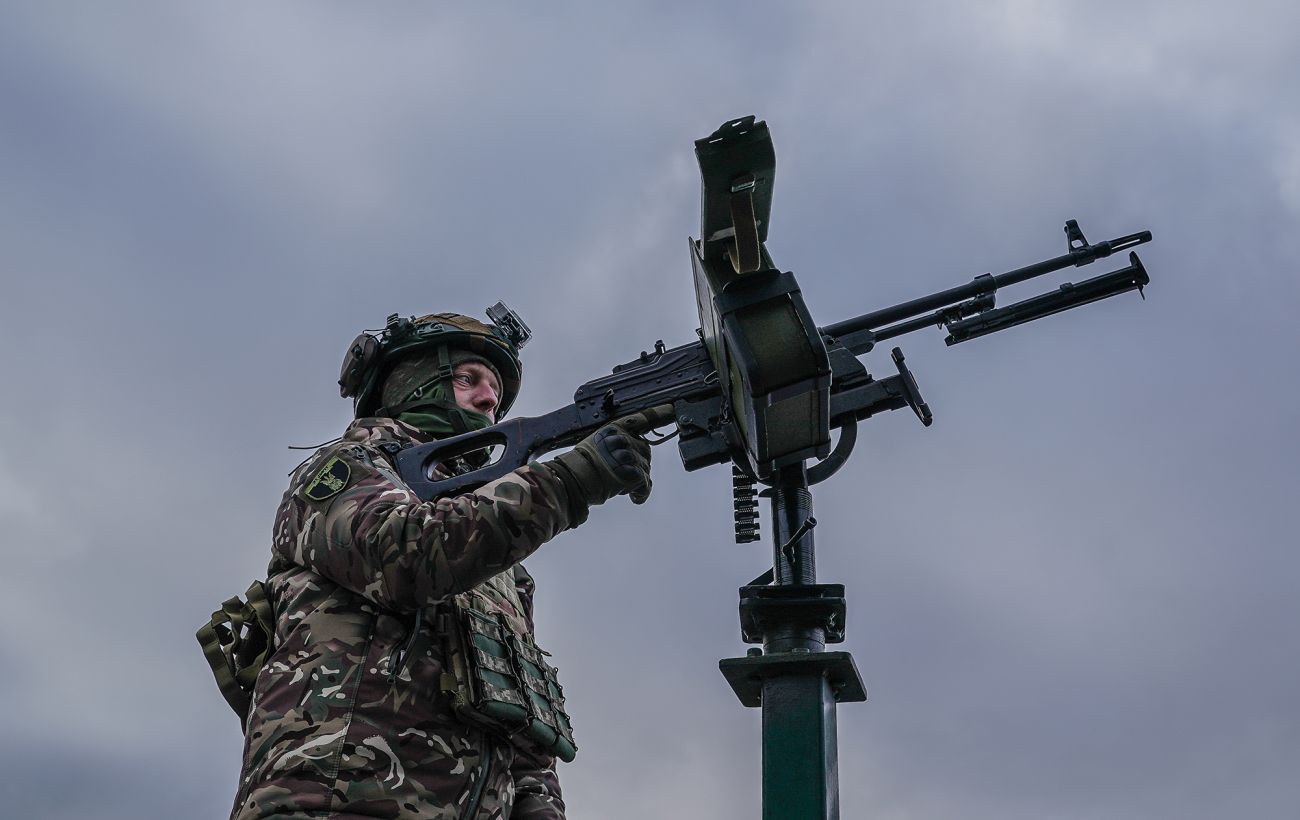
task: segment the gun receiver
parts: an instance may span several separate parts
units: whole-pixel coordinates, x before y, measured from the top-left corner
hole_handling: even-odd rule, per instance
[[[396,459],[400,475],[420,498],[427,499],[468,491],[503,476],[550,451],[574,445],[610,421],[666,404],[684,403],[716,393],[716,377],[703,345],[697,342],[668,350],[658,341],[654,352],[644,352],[636,359],[615,368],[612,374],[588,382],[577,389],[572,404],[541,416],[510,419],[484,429],[409,448],[398,453]],[[498,446],[505,447],[499,458],[484,467],[454,476],[435,480],[431,476],[436,465],[467,453]]]

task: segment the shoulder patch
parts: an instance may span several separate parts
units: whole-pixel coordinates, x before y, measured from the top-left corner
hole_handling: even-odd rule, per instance
[[[310,499],[317,501],[326,500],[340,492],[347,486],[351,471],[349,465],[336,456],[329,459],[305,487],[304,494]]]

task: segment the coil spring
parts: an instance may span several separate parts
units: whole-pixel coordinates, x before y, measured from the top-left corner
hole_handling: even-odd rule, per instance
[[[757,493],[754,479],[738,467],[733,465],[732,481],[733,487],[733,508],[735,523],[735,543],[747,543],[759,540],[759,531]]]

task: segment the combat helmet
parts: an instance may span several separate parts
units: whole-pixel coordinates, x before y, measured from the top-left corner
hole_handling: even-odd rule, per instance
[[[339,379],[340,396],[353,399],[355,418],[381,414],[381,393],[385,378],[395,364],[414,355],[431,351],[437,353],[440,378],[451,379],[453,367],[451,351],[465,351],[482,357],[493,366],[501,380],[501,393],[496,415],[498,420],[505,416],[517,396],[521,384],[522,366],[518,353],[531,337],[531,332],[516,313],[501,302],[487,309],[488,323],[457,313],[439,313],[416,317],[402,317],[398,314],[389,315],[383,332],[364,331],[353,340],[344,358]]]

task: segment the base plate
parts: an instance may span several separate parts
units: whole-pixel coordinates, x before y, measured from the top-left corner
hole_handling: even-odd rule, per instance
[[[719,664],[722,673],[745,707],[761,707],[763,680],[772,677],[807,675],[821,675],[829,680],[836,702],[860,702],[866,700],[865,686],[849,652],[821,652],[817,653],[783,653],[723,659]]]

